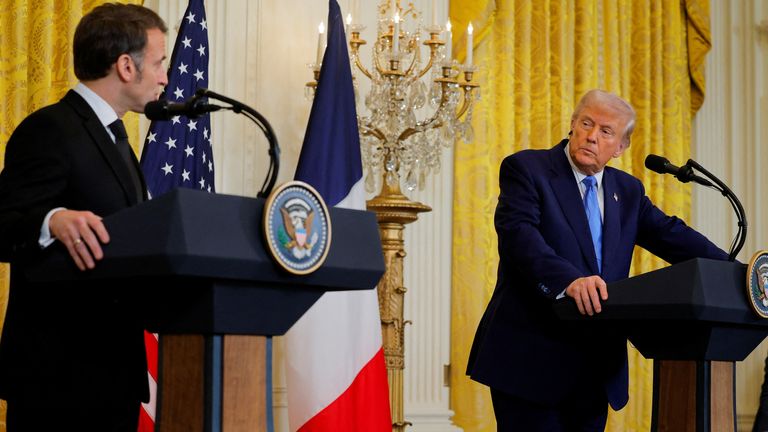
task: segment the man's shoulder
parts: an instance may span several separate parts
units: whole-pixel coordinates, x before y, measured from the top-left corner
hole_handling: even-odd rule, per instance
[[[501,166],[502,170],[512,168],[521,169],[533,173],[541,174],[547,172],[551,169],[561,170],[567,163],[563,141],[553,147],[546,149],[524,149],[507,156],[502,162]]]
[[[645,189],[640,179],[625,171],[612,167],[606,167],[604,173],[605,171],[604,183],[606,177],[611,179],[611,182],[617,186],[617,187],[629,190],[634,190],[638,193],[643,194],[645,193]]]
[[[552,147],[544,149],[524,149],[511,154],[506,157],[505,160],[510,160],[515,159],[523,161],[546,160],[550,159],[554,155],[558,154],[557,152],[564,154],[564,143],[561,142]]]
[[[71,91],[60,100],[37,110],[28,115],[19,125],[19,127],[47,128],[51,127],[55,128],[59,128],[63,126],[72,126],[76,124],[75,120],[78,116],[70,101],[78,96]]]

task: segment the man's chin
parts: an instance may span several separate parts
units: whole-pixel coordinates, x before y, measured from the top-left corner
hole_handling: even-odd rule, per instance
[[[589,158],[577,158],[573,160],[573,161],[577,168],[584,173],[590,175],[598,171],[597,166],[598,166],[597,162],[593,159]]]

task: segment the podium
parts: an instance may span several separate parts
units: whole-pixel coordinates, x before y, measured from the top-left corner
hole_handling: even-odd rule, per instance
[[[736,431],[734,379],[735,361],[743,361],[768,334],[768,321],[757,316],[749,305],[746,290],[746,266],[742,264],[698,258],[617,282],[608,284],[609,299],[603,303],[602,312],[592,317],[586,317],[579,314],[574,302],[569,299],[562,300],[553,307],[560,318],[576,324],[581,321],[601,321],[624,332],[630,341],[645,358],[654,359],[654,383],[652,431],[689,431],[704,432]]]
[[[25,268],[28,277],[38,281],[85,279],[115,279],[135,281],[137,295],[146,296],[148,307],[144,314],[146,329],[161,334],[160,371],[156,425],[159,432],[223,431],[230,432],[266,430],[265,402],[270,397],[263,365],[267,347],[264,337],[284,334],[325,292],[374,289],[385,269],[375,214],[363,211],[329,208],[330,220],[334,228],[331,246],[323,266],[307,276],[292,275],[281,270],[268,254],[262,227],[264,200],[209,193],[187,189],[176,189],[160,197],[122,211],[103,219],[112,240],[104,248],[105,258],[91,271],[80,273],[62,247],[47,253],[45,259]]]

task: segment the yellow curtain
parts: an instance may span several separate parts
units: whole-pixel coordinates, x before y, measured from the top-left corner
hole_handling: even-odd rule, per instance
[[[455,155],[452,298],[451,401],[455,424],[471,432],[496,431],[488,388],[468,380],[464,373],[475,329],[494,288],[498,260],[493,218],[498,192],[498,168],[505,155],[527,148],[548,148],[566,136],[574,104],[586,90],[597,87],[612,91],[629,100],[637,110],[637,125],[630,149],[611,165],[629,172],[642,180],[652,200],[667,213],[689,217],[690,190],[668,176],[653,175],[642,167],[647,153],[660,153],[679,163],[689,156],[691,117],[703,102],[704,90],[703,62],[710,45],[708,0],[673,2],[655,0],[451,0],[450,17],[453,24],[455,55],[461,61],[465,56],[464,30],[471,19],[476,30],[474,45],[483,97],[472,120],[476,138],[472,144],[457,144]],[[609,413],[608,431],[647,431],[650,427],[652,376],[652,363],[630,348],[630,403],[623,411]],[[632,274],[638,274],[660,267],[664,263],[644,252],[636,251]]]
[[[29,113],[58,100],[77,82],[72,65],[72,40],[77,23],[83,15],[106,0],[4,0],[0,21],[0,168],[4,163],[5,147],[13,130]],[[4,319],[8,298],[9,270],[7,264],[0,264],[0,330]],[[126,118],[126,125],[135,151],[138,143],[138,116],[133,114]],[[0,403],[0,431],[5,431],[5,402]],[[125,0],[131,3],[140,4],[142,0]]]

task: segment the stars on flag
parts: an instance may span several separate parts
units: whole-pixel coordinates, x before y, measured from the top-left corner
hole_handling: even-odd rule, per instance
[[[161,168],[165,173],[166,176],[173,173],[172,168],[174,167],[166,162],[163,168]]]
[[[142,169],[145,175],[149,192],[156,197],[175,187],[189,187],[214,192],[214,165],[212,155],[210,124],[210,113],[193,119],[184,116],[175,116],[169,121],[156,121],[151,124],[145,143],[145,148],[142,157]],[[185,13],[181,22],[168,72],[168,84],[162,98],[175,102],[182,102],[194,95],[199,88],[207,88],[209,75],[208,70],[209,44],[207,32],[208,25],[201,0],[190,0],[190,5]]]

